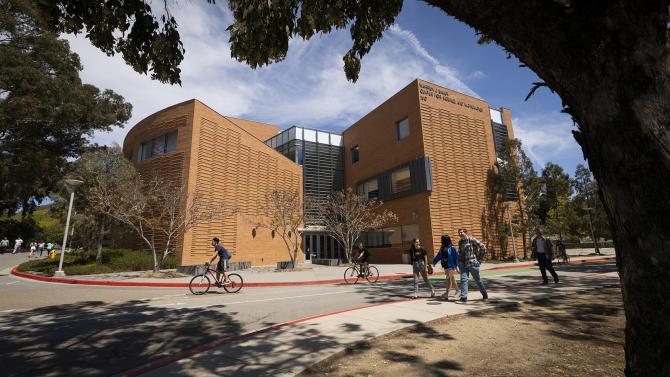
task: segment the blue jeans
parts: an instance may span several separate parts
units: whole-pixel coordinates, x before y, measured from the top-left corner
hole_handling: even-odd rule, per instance
[[[463,264],[459,264],[459,268],[461,272],[461,300],[467,300],[468,290],[468,280],[469,274],[473,274],[472,275],[483,297],[488,297],[486,289],[484,284],[480,278],[480,266],[478,262],[477,262],[468,267]]]
[[[426,274],[426,267],[423,261],[418,261],[413,264],[414,289],[414,294],[416,295],[418,294],[419,274],[423,277],[424,282],[429,286],[432,292],[434,291],[434,287],[429,280]]]

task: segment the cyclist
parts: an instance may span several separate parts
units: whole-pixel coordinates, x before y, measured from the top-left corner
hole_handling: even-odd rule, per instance
[[[223,273],[223,283],[227,283],[227,278],[226,274],[227,266],[228,259],[230,259],[230,253],[220,243],[219,238],[215,237],[212,240],[212,245],[214,248],[215,254],[207,264],[211,264],[218,256],[219,260],[217,266],[216,274],[217,286],[222,286],[219,282],[220,274]]]
[[[367,248],[364,247],[362,242],[359,241],[358,246],[358,254],[356,258],[355,257],[355,262],[359,264],[360,269],[360,273],[359,277],[365,277],[369,272],[369,260],[370,254]]]

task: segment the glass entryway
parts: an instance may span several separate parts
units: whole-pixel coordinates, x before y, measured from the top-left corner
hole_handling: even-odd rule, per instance
[[[303,251],[305,254],[305,259],[310,259],[314,258],[319,259],[342,259],[344,254],[341,245],[332,237],[324,233],[305,233],[303,236]]]

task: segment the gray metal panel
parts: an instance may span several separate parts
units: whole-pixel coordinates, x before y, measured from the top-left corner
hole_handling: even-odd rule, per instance
[[[433,186],[432,172],[430,164],[430,159],[427,155],[396,166],[380,174],[360,181],[357,184],[376,178],[378,181],[379,200],[386,201],[426,191],[431,191]],[[392,172],[403,167],[409,167],[411,179],[411,186],[409,190],[397,193],[392,193],[392,184],[391,180]]]

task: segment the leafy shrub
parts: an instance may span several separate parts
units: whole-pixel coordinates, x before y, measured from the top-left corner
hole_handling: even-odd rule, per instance
[[[95,255],[81,252],[65,254],[63,269],[67,275],[78,275],[99,274],[117,272],[140,271],[153,270],[153,257],[151,253],[143,251],[128,249],[115,249],[107,248],[103,250],[102,262],[96,262]],[[52,275],[58,268],[59,258],[53,259],[43,259],[26,262],[18,266],[18,270],[24,272],[34,271],[49,275]],[[177,267],[177,259],[173,256],[168,256],[165,260],[162,267],[164,269],[172,269]]]

